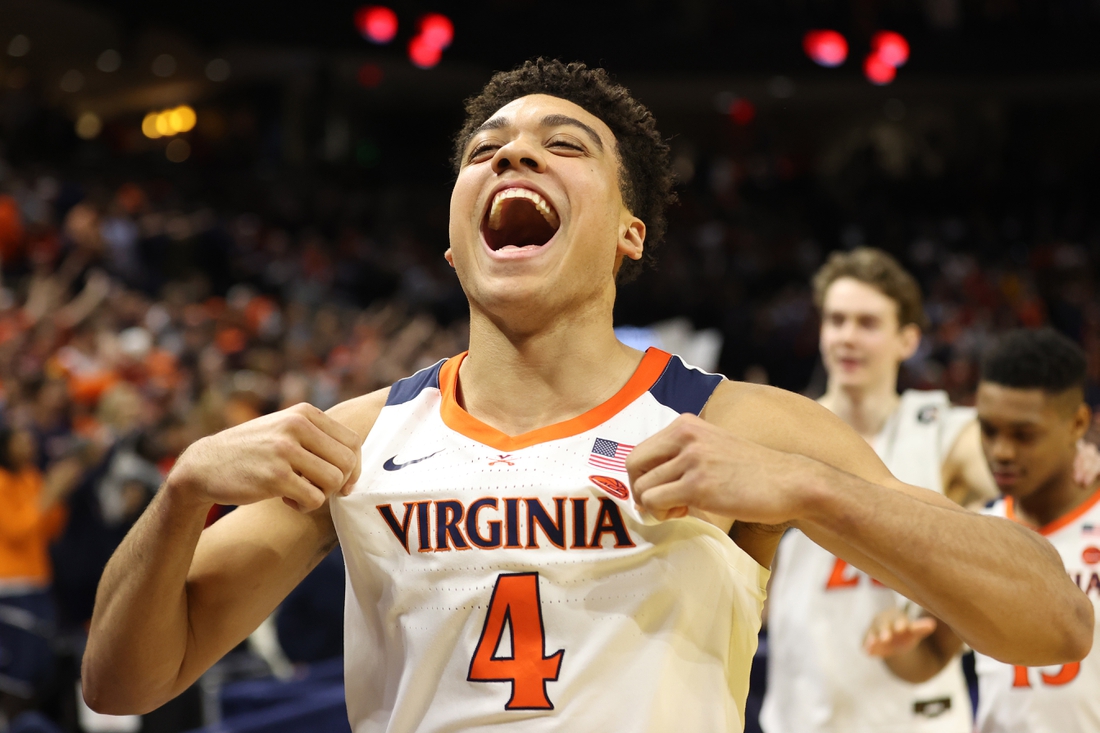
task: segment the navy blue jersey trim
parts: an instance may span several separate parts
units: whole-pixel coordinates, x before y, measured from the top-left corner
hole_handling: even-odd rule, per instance
[[[400,405],[413,399],[424,389],[431,388],[439,389],[439,372],[441,367],[446,360],[442,360],[431,366],[425,368],[406,378],[401,379],[392,385],[387,397],[386,406]]]
[[[662,374],[649,390],[655,399],[662,404],[680,414],[686,413],[699,414],[720,382],[724,379],[721,375],[708,373],[686,366],[678,356],[672,355]]]

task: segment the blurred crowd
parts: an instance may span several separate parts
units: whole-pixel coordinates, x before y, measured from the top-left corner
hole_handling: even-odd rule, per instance
[[[1100,403],[1100,308],[1096,275],[1100,261],[1100,188],[1088,163],[1100,146],[1097,134],[1071,124],[1084,112],[1072,105],[1051,105],[1040,110],[1003,106],[982,112],[995,119],[967,120],[967,111],[946,101],[919,107],[891,99],[883,116],[866,115],[859,121],[825,119],[818,124],[837,128],[812,142],[771,129],[766,118],[753,129],[732,127],[720,149],[700,154],[682,140],[672,144],[682,184],[658,268],[621,292],[618,313],[638,325],[674,315],[689,315],[696,326],[718,328],[725,341],[719,369],[730,377],[766,382],[816,397],[825,387],[817,349],[818,322],[808,282],[830,251],[867,245],[887,250],[918,277],[924,294],[928,326],[919,352],[903,366],[901,387],[944,388],[957,403],[972,404],[979,356],[992,333],[1009,327],[1050,324],[1080,343],[1090,356],[1089,402]]]
[[[6,693],[11,715],[50,688],[50,645],[69,634],[78,638],[91,616],[96,586],[105,562],[153,496],[176,457],[193,440],[304,400],[323,408],[380,387],[465,348],[468,337],[465,319],[441,323],[424,292],[433,288],[411,263],[394,275],[394,262],[375,268],[365,279],[385,280],[380,298],[348,291],[363,286],[358,273],[372,265],[371,243],[353,234],[332,249],[314,233],[293,234],[248,215],[217,217],[205,209],[179,210],[154,200],[143,186],[127,182],[103,197],[80,195],[66,205],[69,183],[51,174],[24,175],[8,169],[0,196],[0,253],[4,281],[0,293],[0,602],[27,612],[34,623],[4,617],[0,627],[0,697]],[[339,623],[335,650],[328,638],[309,645],[299,633],[317,604],[305,599],[300,623],[284,632],[297,662],[339,653]],[[338,596],[337,609],[342,608],[342,569],[318,571]]]

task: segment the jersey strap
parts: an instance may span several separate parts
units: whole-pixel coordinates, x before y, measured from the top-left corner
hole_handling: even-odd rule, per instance
[[[661,375],[649,390],[650,394],[659,402],[678,413],[686,413],[699,414],[718,385],[725,378],[721,375],[710,373],[685,365],[679,356],[672,355]]]
[[[408,377],[401,379],[393,384],[387,396],[386,406],[399,405],[410,401],[416,397],[425,389],[431,388],[439,389],[439,372],[446,360],[442,360],[431,366],[423,369]]]

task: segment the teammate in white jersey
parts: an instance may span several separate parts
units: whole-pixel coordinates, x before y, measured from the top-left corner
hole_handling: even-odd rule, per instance
[[[863,635],[877,614],[904,601],[885,585],[851,566],[794,529],[780,542],[769,592],[768,623],[768,684],[759,722],[767,733],[969,733],[972,725],[970,701],[958,657],[933,679],[917,686],[899,679],[862,649]],[[893,474],[905,482],[944,494],[962,506],[995,496],[995,489],[981,453],[978,428],[973,408],[952,406],[943,391],[897,391],[899,368],[918,348],[924,317],[919,284],[892,256],[875,248],[834,253],[813,279],[814,296],[821,315],[820,347],[829,381],[819,402],[854,428],[873,448]]]
[[[355,732],[452,730],[739,730],[763,582],[783,525],[789,523],[951,623],[974,647],[1016,663],[1065,663],[1087,653],[1092,609],[1063,574],[1049,545],[1011,522],[965,513],[940,496],[895,480],[859,436],[814,402],[775,389],[714,379],[659,353],[642,354],[615,341],[612,318],[617,276],[624,262],[642,259],[648,232],[659,240],[671,188],[667,150],[648,112],[599,70],[542,60],[496,76],[467,106],[467,123],[458,136],[448,253],[470,303],[470,350],[414,379],[337,406],[328,414],[300,405],[198,441],[181,456],[157,498],[105,568],[84,660],[84,693],[91,707],[106,712],[145,711],[176,695],[259,624],[331,546],[342,541],[349,572],[347,694]],[[214,502],[242,506],[203,533],[205,511]],[[1005,546],[1018,562],[1002,563]]]
[[[984,452],[1003,497],[986,510],[989,515],[1006,517],[1031,528],[1052,542],[1064,562],[1065,571],[1087,596],[1095,609],[1100,608],[1100,489],[1096,483],[1082,487],[1073,476],[1074,446],[1091,423],[1091,411],[1083,401],[1087,359],[1079,347],[1050,329],[1035,331],[1017,330],[1004,335],[984,357],[977,401]],[[977,729],[980,733],[1097,733],[1100,729],[1100,627],[1096,628],[1092,651],[1083,661],[1040,668],[1006,664],[978,652],[979,701]],[[961,643],[940,623],[935,640],[927,636],[938,624],[927,619],[916,620],[888,612],[879,617],[868,634],[868,644],[902,679],[921,680],[936,672]]]

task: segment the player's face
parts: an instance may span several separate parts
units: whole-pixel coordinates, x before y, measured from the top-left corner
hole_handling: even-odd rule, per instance
[[[900,363],[912,355],[919,343],[919,329],[911,325],[899,328],[896,302],[874,287],[854,278],[844,277],[833,282],[826,291],[823,304],[820,337],[820,351],[831,383],[846,388],[864,388],[886,382],[895,384]]]
[[[606,124],[574,103],[547,95],[532,95],[515,100],[499,110],[470,138],[452,194],[450,213],[450,248],[447,253],[473,306],[511,319],[529,309],[544,313],[547,306],[594,299],[614,302],[614,274],[622,256],[641,258],[645,226],[625,208],[619,186],[619,164],[615,138]]]
[[[984,381],[979,384],[976,401],[984,454],[1001,493],[1021,500],[1071,473],[1076,452],[1076,443],[1087,427],[1088,417],[1075,408],[1082,405],[1070,395],[1070,404],[1066,404],[1066,396],[1052,396],[1040,389],[1018,389]]]

